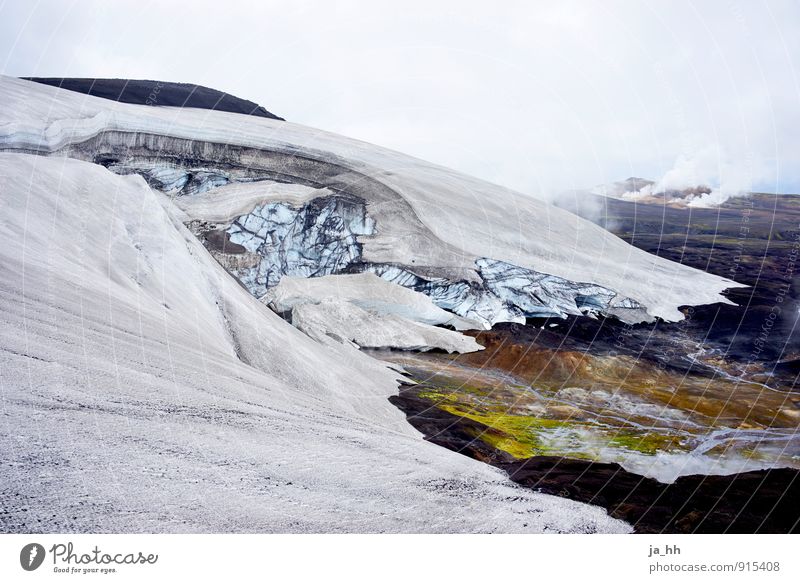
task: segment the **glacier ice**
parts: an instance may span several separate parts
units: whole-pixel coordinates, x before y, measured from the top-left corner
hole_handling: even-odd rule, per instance
[[[231,169],[219,164],[198,165],[175,157],[161,156],[154,158],[128,155],[124,157],[118,156],[103,156],[95,157],[95,161],[117,174],[123,175],[136,174],[143,176],[150,186],[172,196],[194,196],[231,183],[243,183],[269,179],[270,175],[247,169]]]
[[[374,264],[366,268],[384,279],[427,295],[438,306],[468,319],[479,322],[486,329],[499,322],[517,322],[524,323],[525,317],[521,311],[506,304],[501,298],[485,287],[484,282],[452,281],[442,277],[428,278],[419,276],[403,266]]]
[[[625,321],[638,321],[648,318],[644,309],[636,301],[629,298],[619,298],[616,292],[595,284],[574,282],[488,258],[481,258],[476,261],[476,267],[481,283],[462,281],[450,281],[444,278],[427,278],[417,275],[408,269],[396,266],[371,265],[366,267],[384,279],[428,295],[436,305],[469,319],[481,322],[487,329],[498,322],[511,322],[524,323],[526,318],[543,317],[565,317],[569,315],[596,314],[613,315]]]
[[[276,285],[283,276],[316,277],[340,272],[361,259],[361,246],[358,240],[359,235],[370,235],[374,229],[374,223],[367,215],[363,202],[354,201],[338,196],[314,199],[299,207],[280,202],[269,203],[258,206],[249,213],[235,220],[227,230],[231,241],[260,256],[259,264],[236,275],[255,296],[261,296],[267,289]]]

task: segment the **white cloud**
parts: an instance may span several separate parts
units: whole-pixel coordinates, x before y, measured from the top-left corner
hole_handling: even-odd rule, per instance
[[[4,73],[13,75],[102,76],[192,81],[222,89],[256,101],[288,119],[388,146],[538,195],[614,181],[629,176],[664,177],[682,157],[691,161],[709,144],[724,146],[724,162],[717,173],[722,191],[743,180],[735,174],[745,159],[752,169],[753,189],[772,191],[800,191],[800,142],[794,137],[800,124],[800,85],[798,75],[800,5],[791,1],[624,2],[524,2],[495,5],[473,2],[275,2],[241,3],[198,2],[186,4],[130,1],[113,2],[7,2],[0,6],[0,62]],[[692,162],[702,174],[715,164]]]

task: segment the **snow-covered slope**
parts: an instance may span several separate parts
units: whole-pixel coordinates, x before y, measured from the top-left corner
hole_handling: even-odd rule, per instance
[[[368,311],[349,301],[328,298],[317,302],[309,302],[296,305],[291,312],[291,324],[322,343],[333,342],[351,342],[358,348],[384,348],[419,351],[426,351],[434,349],[463,353],[474,352],[484,348],[471,337],[452,331],[419,323],[397,315]]]
[[[441,325],[453,327],[458,330],[478,329],[478,323],[458,317],[438,307],[425,295],[391,283],[370,273],[362,273],[305,278],[284,277],[278,285],[271,289],[260,299],[279,313],[286,312],[302,303],[316,303],[329,298],[352,303],[368,311],[399,316],[416,322],[433,326]]]
[[[598,508],[519,489],[492,468],[423,441],[386,398],[396,392],[395,372],[345,344],[320,345],[274,314],[230,277],[183,224],[186,215],[137,176],[118,177],[100,166],[66,158],[0,153],[0,466],[0,532],[385,531],[629,531]],[[3,102],[2,115],[25,104]],[[84,123],[78,120],[60,125],[65,132]]]
[[[220,112],[120,104],[11,78],[0,78],[0,149],[64,155],[100,163],[119,174],[139,173],[152,185],[175,196],[190,195],[209,200],[195,207],[218,216],[213,221],[196,219],[192,229],[203,238],[219,260],[258,297],[285,276],[316,276],[349,271],[369,271],[430,296],[437,306],[488,326],[499,321],[522,321],[526,316],[600,312],[634,323],[654,317],[672,320],[683,318],[677,306],[725,301],[719,293],[735,283],[646,254],[584,219],[519,193],[383,148],[295,124]],[[229,187],[248,203],[226,207],[232,212],[221,213],[215,200],[230,202]],[[287,195],[276,183],[291,183],[295,191]]]
[[[262,297],[261,301],[279,314],[290,314],[292,324],[320,342],[349,341],[360,347],[426,351],[433,349],[464,353],[483,349],[474,339],[442,327],[447,326],[460,330],[480,328],[480,324],[456,316],[438,307],[424,294],[393,284],[370,273],[361,273],[305,278],[284,277]]]

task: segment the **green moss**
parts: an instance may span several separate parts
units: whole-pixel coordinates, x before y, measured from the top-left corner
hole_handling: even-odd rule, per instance
[[[440,409],[456,416],[471,420],[485,426],[485,430],[473,430],[473,435],[484,442],[519,459],[544,455],[559,455],[582,459],[593,459],[589,453],[580,450],[584,444],[579,438],[574,448],[562,439],[559,447],[550,446],[545,436],[552,436],[556,430],[567,430],[562,436],[569,443],[569,430],[588,430],[592,432],[592,442],[594,446],[606,444],[610,447],[624,449],[654,456],[659,451],[667,451],[680,446],[678,438],[658,433],[647,433],[605,428],[588,422],[544,418],[521,414],[515,414],[502,402],[492,402],[483,398],[488,390],[477,387],[469,387],[466,393],[461,385],[455,391],[450,387],[424,387],[417,393],[420,397],[431,400]],[[477,403],[475,397],[481,398]]]
[[[519,459],[543,455],[557,454],[544,446],[539,436],[539,431],[544,428],[554,427],[551,423],[561,423],[550,420],[529,417],[494,414],[490,415],[467,414],[450,407],[442,407],[449,412],[465,417],[486,425],[487,429],[483,431],[474,431],[473,435],[496,449],[503,451]]]
[[[482,397],[489,396],[494,390],[490,388],[476,385],[459,384],[435,383],[437,384],[426,385],[418,390],[417,395],[435,402],[441,401],[456,402],[468,399],[472,396],[478,396]]]
[[[446,393],[430,389],[425,389],[418,392],[417,395],[421,398],[430,400],[437,404],[449,402],[456,403],[460,401],[459,397],[452,393]]]

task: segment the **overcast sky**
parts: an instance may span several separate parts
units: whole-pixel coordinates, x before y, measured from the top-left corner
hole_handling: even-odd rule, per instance
[[[287,119],[383,145],[540,196],[636,176],[652,178],[681,175],[694,180],[770,192],[800,192],[800,2],[755,0],[630,2],[436,2],[234,2],[57,1],[0,1],[0,68],[7,75],[143,78],[200,83],[250,99]]]

